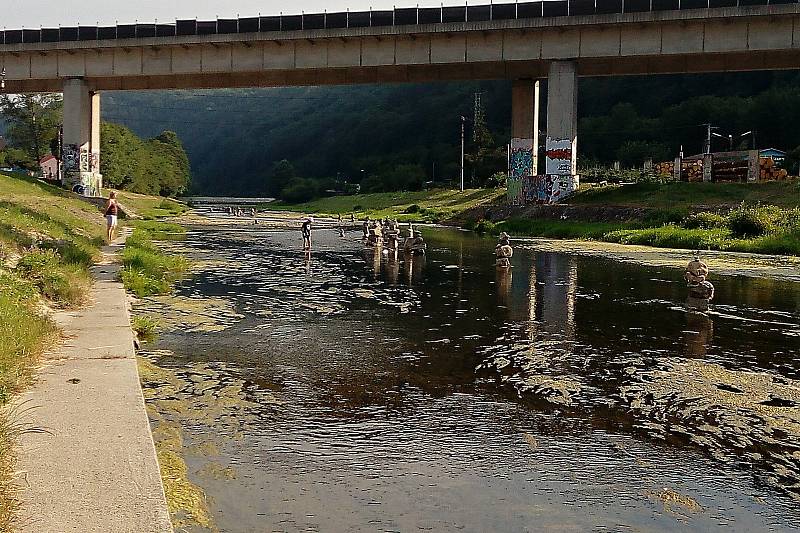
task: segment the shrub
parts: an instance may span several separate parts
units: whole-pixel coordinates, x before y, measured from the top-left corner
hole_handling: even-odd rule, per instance
[[[781,223],[783,215],[783,211],[779,208],[775,206],[748,206],[743,203],[728,214],[727,221],[727,226],[730,230],[733,236],[744,238],[761,236],[775,231]]]
[[[488,233],[490,234],[495,233],[495,225],[493,222],[483,219],[479,219],[475,224],[473,230],[477,233],[482,235]]]
[[[409,206],[402,212],[408,214],[412,214],[420,212],[421,208],[418,204],[413,204]]]
[[[727,220],[725,216],[711,212],[700,212],[689,215],[682,221],[681,226],[688,229],[705,229],[722,228],[726,227]]]

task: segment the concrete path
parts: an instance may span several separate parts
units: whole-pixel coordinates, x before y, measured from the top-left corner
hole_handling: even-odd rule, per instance
[[[123,246],[120,240],[103,249],[105,261],[93,268],[95,283],[92,289],[90,306],[78,311],[58,313],[54,317],[67,336],[61,346],[46,356],[35,385],[19,399],[27,411],[22,423],[48,431],[26,434],[20,440],[18,469],[22,472],[20,531],[41,533],[88,532],[172,532],[171,526],[138,374],[125,292],[121,283],[116,281],[119,268],[114,255]]]

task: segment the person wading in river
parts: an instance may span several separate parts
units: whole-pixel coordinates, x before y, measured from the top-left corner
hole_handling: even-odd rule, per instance
[[[118,207],[115,192],[111,190],[105,209],[105,215],[107,222],[107,242],[110,244],[114,238],[117,226]]]
[[[311,250],[311,225],[314,220],[310,217],[303,222],[301,227],[301,231],[303,238],[303,250]]]

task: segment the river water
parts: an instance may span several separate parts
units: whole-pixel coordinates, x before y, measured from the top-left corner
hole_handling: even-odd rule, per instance
[[[340,238],[332,228],[316,229],[311,257],[301,252],[300,230],[261,225],[220,224],[193,228],[185,240],[168,244],[195,261],[195,274],[179,284],[176,296],[145,299],[134,306],[134,313],[157,316],[163,333],[141,354],[170,375],[144,384],[157,441],[164,423],[180,433],[178,448],[188,466],[188,479],[204,491],[208,517],[197,523],[179,516],[181,528],[191,531],[651,531],[680,530],[789,531],[800,525],[800,284],[766,279],[711,277],[718,293],[708,313],[687,312],[682,271],[535,250],[518,242],[509,272],[498,272],[493,265],[493,241],[453,229],[422,228],[430,250],[426,257],[391,257],[363,249],[357,229]]]

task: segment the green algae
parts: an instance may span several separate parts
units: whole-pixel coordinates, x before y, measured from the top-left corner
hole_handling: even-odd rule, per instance
[[[242,439],[242,426],[255,419],[255,409],[257,404],[247,399],[243,380],[231,377],[225,365],[212,363],[192,363],[176,369],[161,367],[146,357],[138,356],[137,361],[141,380],[169,509],[174,527],[193,531],[199,528],[216,531],[206,495],[202,487],[190,479],[228,481],[237,479],[237,472],[231,467],[208,458],[222,455],[221,446],[224,441],[238,440]],[[209,428],[200,442],[186,443],[186,427],[195,427],[199,425]],[[198,459],[202,466],[190,473],[186,460],[187,455]],[[146,353],[151,357],[156,358],[173,356],[172,352],[161,350]],[[265,391],[263,401],[280,403],[273,391]]]

